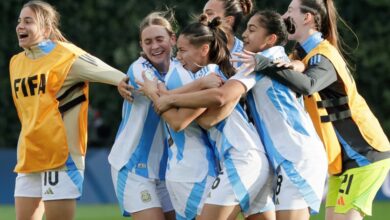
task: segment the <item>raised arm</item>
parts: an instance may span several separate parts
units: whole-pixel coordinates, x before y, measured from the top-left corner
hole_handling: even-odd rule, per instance
[[[78,57],[73,64],[70,70],[68,77],[70,78],[74,78],[75,81],[82,81],[97,82],[109,84],[117,86],[121,80],[127,76],[120,71],[110,66],[99,59],[87,53]]]
[[[305,95],[310,95],[323,89],[327,87],[333,83],[337,81],[337,73],[332,63],[326,57],[321,55],[317,55],[317,60],[321,60],[316,63],[311,65],[302,73],[293,70],[289,68],[282,67],[278,67],[272,63],[272,60],[261,55],[256,55],[256,65],[253,71],[258,71],[268,76],[277,80],[286,85],[296,92]]]

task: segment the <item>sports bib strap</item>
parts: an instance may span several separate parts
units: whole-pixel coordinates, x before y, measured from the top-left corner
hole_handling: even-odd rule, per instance
[[[83,94],[65,104],[59,107],[59,110],[61,114],[65,113],[67,111],[77,105],[87,100],[85,95]]]
[[[346,104],[348,104],[349,98],[348,100],[348,96],[343,96],[343,97],[335,99],[329,99],[325,100],[317,101],[317,107],[320,108],[325,108],[334,107]]]
[[[322,123],[331,122],[335,121],[340,120],[351,117],[352,115],[350,110],[348,109],[349,110],[342,111],[335,113],[324,116],[321,116],[321,121]]]
[[[85,94],[83,94],[79,96],[70,101],[63,105],[59,107],[59,110],[61,114],[62,114],[75,106],[87,100]],[[74,85],[67,90],[60,96],[56,99],[59,101],[60,101],[67,97],[71,92],[77,90],[75,89],[81,88],[85,86],[85,82],[81,82]]]

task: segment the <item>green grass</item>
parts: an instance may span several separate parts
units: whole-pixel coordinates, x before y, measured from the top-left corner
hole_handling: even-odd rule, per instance
[[[131,219],[120,216],[120,212],[118,206],[114,204],[113,205],[109,205],[78,205],[76,216],[76,220],[122,220],[126,219],[127,220]],[[373,217],[366,217],[365,220],[388,220],[389,218],[388,214],[390,209],[390,202],[375,202],[373,209]],[[13,206],[8,206],[0,205],[0,220],[10,220],[15,219],[14,208]],[[312,217],[312,220],[324,220],[324,209],[322,208],[320,214]]]

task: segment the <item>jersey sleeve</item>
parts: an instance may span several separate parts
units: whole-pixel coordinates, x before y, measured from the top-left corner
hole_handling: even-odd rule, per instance
[[[246,88],[246,92],[247,92],[252,88],[254,87],[257,81],[256,79],[257,71],[256,73],[252,73],[248,75],[244,74],[246,73],[242,71],[240,72],[238,72],[228,80],[236,80],[242,83]]]
[[[336,81],[337,81],[337,73],[333,65],[328,58],[322,55],[317,55],[313,56],[310,60],[309,65],[306,70],[302,73],[285,68],[281,67],[281,68],[275,66],[270,59],[256,55],[257,66],[255,67],[255,71],[260,71],[264,74],[284,84],[296,92],[305,95],[310,95],[323,89],[327,87]]]
[[[125,76],[125,74],[118,70],[110,66],[101,60],[96,57],[87,53],[78,57],[73,64],[71,68],[68,76],[78,81],[82,81],[97,82],[114,85],[116,86]]]

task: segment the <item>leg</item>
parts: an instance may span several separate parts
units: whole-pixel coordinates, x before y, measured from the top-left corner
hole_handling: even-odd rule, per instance
[[[235,220],[241,209],[240,209],[239,205],[229,206],[225,206],[210,204],[205,204],[199,219],[202,220]]]
[[[261,213],[256,214],[248,216],[246,219],[247,220],[274,220],[276,219],[276,215],[274,210],[269,210],[271,211],[268,211]]]
[[[160,208],[154,207],[156,208],[151,208],[147,209],[137,212],[131,213],[132,219],[135,220],[152,219],[159,220],[163,220],[165,219],[164,214],[161,208]]]
[[[15,203],[16,219],[19,220],[38,220],[42,219],[44,212],[44,207],[43,203],[40,198],[19,197],[15,197]]]
[[[175,212],[174,210],[166,212],[164,214],[166,220],[175,220],[176,219]]]
[[[326,209],[326,220],[362,220],[364,216],[363,214],[358,211],[354,209],[350,209],[347,213],[343,214],[337,213],[334,212],[334,208],[332,207]]]
[[[310,213],[308,208],[304,208],[306,209],[290,210],[281,210],[276,212],[276,219],[281,220],[293,220],[297,219],[304,220],[309,220],[310,216]]]
[[[46,218],[48,220],[67,220],[74,219],[75,215],[76,205],[76,200],[74,199],[64,199],[62,200],[54,200],[44,201]]]

